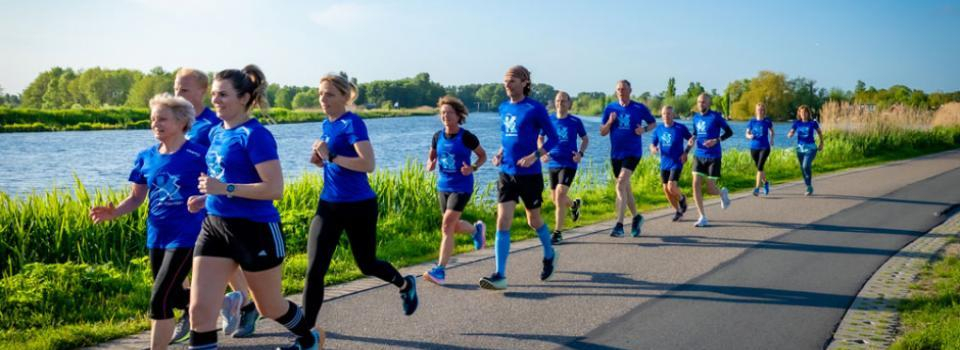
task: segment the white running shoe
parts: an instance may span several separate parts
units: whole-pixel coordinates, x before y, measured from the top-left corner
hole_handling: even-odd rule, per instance
[[[236,331],[240,322],[240,311],[243,301],[243,296],[238,290],[225,294],[220,313],[221,319],[221,327],[226,335],[230,335]]]
[[[720,192],[721,202],[721,207],[722,209],[726,209],[730,207],[731,202],[729,198],[728,191],[726,188],[721,188]]]
[[[694,226],[697,227],[707,227],[709,224],[707,219],[705,218],[707,217],[700,217]]]

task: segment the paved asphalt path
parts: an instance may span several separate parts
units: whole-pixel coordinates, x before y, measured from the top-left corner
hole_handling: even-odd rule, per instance
[[[706,202],[710,228],[693,228],[696,213],[693,206],[681,223],[671,222],[669,211],[650,212],[641,237],[611,238],[607,234],[613,222],[580,228],[580,235],[558,246],[559,270],[547,283],[538,280],[543,250],[535,241],[516,243],[507,270],[509,289],[501,292],[480,290],[476,281],[494,269],[491,249],[459,257],[471,261],[448,268],[447,286],[435,286],[418,277],[420,307],[414,316],[404,317],[396,288],[387,284],[331,299],[322,308],[319,324],[327,330],[329,349],[366,349],[389,348],[424,349],[819,349],[825,346],[844,313],[863,284],[884,261],[915,238],[947,218],[937,214],[960,202],[960,152],[955,151],[814,178],[815,196],[804,197],[802,181],[776,186],[767,197],[756,198],[748,193],[735,195],[731,208],[721,210],[716,200]],[[222,348],[270,348],[291,343],[293,337],[272,320],[260,320],[256,337],[240,340],[220,336]],[[403,272],[421,274],[426,268],[418,265]]]

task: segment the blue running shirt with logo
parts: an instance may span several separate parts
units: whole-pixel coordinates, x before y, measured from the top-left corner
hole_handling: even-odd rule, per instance
[[[585,127],[581,119],[571,114],[564,118],[558,118],[555,113],[549,116],[552,123],[553,123],[558,135],[558,141],[554,147],[549,150],[550,159],[547,165],[548,169],[568,168],[577,169],[578,165],[573,159],[573,154],[579,151],[578,144],[578,137],[582,137],[586,135]],[[542,131],[540,135],[545,135]]]
[[[627,106],[623,106],[617,101],[611,103],[605,108],[601,117],[601,122],[604,126],[608,121],[611,113],[616,113],[617,122],[613,126],[610,131],[611,151],[611,159],[640,158],[643,153],[642,137],[636,134],[635,130],[644,123],[647,124],[654,124],[656,122],[650,111],[644,104],[633,101],[630,101]]]
[[[694,133],[697,137],[696,144],[695,156],[703,158],[714,159],[722,157],[722,153],[721,142],[717,142],[711,147],[706,147],[704,144],[705,141],[711,139],[719,139],[722,130],[729,127],[726,120],[720,113],[710,110],[706,114],[702,114],[695,112],[692,120],[694,128]]]
[[[254,166],[261,163],[279,159],[276,141],[270,132],[254,117],[248,121],[231,129],[225,129],[223,124],[214,126],[210,133],[211,144],[206,154],[207,174],[224,183],[235,184],[247,184],[263,182]],[[206,209],[210,215],[227,218],[242,218],[257,222],[279,222],[280,216],[272,200],[259,200],[235,197],[229,198],[225,195],[207,195]]]
[[[369,184],[367,173],[352,170],[331,162],[327,162],[324,167],[324,183],[320,198],[325,201],[337,203],[344,202],[354,202],[366,200],[377,197]],[[348,112],[333,121],[327,120],[322,121],[322,134],[320,139],[326,142],[329,150],[339,156],[350,157],[358,157],[355,147],[356,142],[369,141],[368,132],[364,122],[359,116],[352,112]]]
[[[769,137],[769,131],[773,126],[772,121],[768,118],[764,118],[761,120],[757,120],[756,118],[752,118],[748,123],[747,127],[752,133],[753,137],[750,141],[749,147],[754,150],[771,148]]]
[[[538,157],[530,167],[520,167],[517,163],[520,159],[533,153],[538,149],[538,136],[542,132],[548,137],[543,146],[545,150],[552,149],[558,138],[556,131],[544,106],[531,98],[527,97],[515,104],[508,100],[503,102],[499,107],[499,113],[501,121],[500,129],[502,133],[501,142],[503,149],[503,156],[500,168],[503,173],[510,175],[521,175],[542,174],[542,168]]]
[[[674,121],[673,125],[669,127],[663,124],[657,126],[653,134],[651,142],[654,146],[659,147],[660,159],[660,170],[677,170],[682,169],[683,164],[680,160],[681,156],[684,152],[687,142],[692,136],[692,135],[686,126],[678,122]]]
[[[173,154],[162,154],[159,150],[159,144],[141,151],[137,156],[129,176],[129,181],[147,186],[148,191],[147,248],[154,249],[190,248],[194,246],[206,212],[190,213],[187,209],[187,201],[190,196],[199,195],[198,180],[200,173],[206,171],[204,157],[206,147],[187,141]]]

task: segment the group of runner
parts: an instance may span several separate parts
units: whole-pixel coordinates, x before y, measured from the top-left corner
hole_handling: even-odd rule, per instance
[[[154,281],[151,297],[151,348],[158,349],[189,338],[190,349],[215,349],[218,341],[218,312],[224,333],[236,337],[250,336],[260,315],[278,322],[297,336],[292,345],[281,349],[318,349],[326,338],[316,322],[323,302],[324,280],[342,233],[346,233],[356,263],[363,274],[377,277],[398,287],[403,314],[412,315],[418,307],[415,276],[402,276],[394,266],[376,258],[378,202],[367,175],[375,170],[375,156],[364,121],[349,109],[359,90],[342,75],[325,75],[318,86],[320,105],[328,118],[322,122],[322,132],[310,150],[310,162],[324,170],[323,188],[308,233],[308,264],[302,307],[284,298],[281,292],[281,266],[286,253],[279,212],[272,202],[282,197],[285,188],[274,136],[250,113],[255,106],[267,114],[265,75],[256,65],[217,72],[209,89],[213,112],[202,103],[209,86],[206,74],[193,69],[180,69],[175,77],[175,95],[161,94],[150,100],[151,130],[159,143],[137,154],[130,174],[131,194],[119,204],[93,207],[89,214],[95,222],[107,221],[136,210],[148,197],[147,244]],[[499,106],[501,145],[490,161],[499,168],[494,271],[478,281],[483,289],[506,290],[511,227],[517,204],[523,203],[528,226],[534,229],[544,248],[540,280],[549,280],[556,268],[559,256],[553,245],[561,242],[567,211],[576,222],[584,202],[568,195],[590,141],[583,122],[570,112],[572,102],[568,92],[557,92],[554,115],[531,97],[531,72],[521,65],[508,68],[502,82],[508,99]],[[730,206],[727,189],[716,187],[721,174],[721,142],[734,134],[721,113],[711,110],[711,95],[700,94],[692,121],[693,131],[678,121],[672,107],[663,106],[659,126],[647,106],[631,100],[631,83],[623,79],[616,84],[617,100],[606,106],[601,117],[600,136],[611,136],[610,158],[616,185],[616,224],[609,235],[623,237],[626,211],[631,211],[631,236],[641,236],[644,217],[638,212],[630,180],[643,154],[641,135],[652,131],[651,153],[659,153],[662,190],[676,212],[672,221],[679,221],[687,209],[687,200],[677,185],[690,151],[694,151],[692,191],[699,215],[696,227],[708,226],[701,187],[706,182],[708,194],[720,195],[722,209]],[[474,190],[474,174],[488,159],[478,137],[463,127],[470,112],[457,97],[443,96],[437,103],[442,128],[433,135],[427,158],[427,169],[438,173],[437,192],[442,221],[438,264],[423,275],[429,281],[443,285],[456,234],[470,234],[477,250],[486,247],[486,224],[481,220],[471,223],[461,218]],[[754,195],[770,193],[763,168],[773,143],[773,126],[760,103],[746,133],[757,169]],[[798,135],[797,155],[809,195],[812,191],[811,163],[823,145],[822,132],[803,105],[788,135]],[[555,204],[553,232],[541,215],[544,163],[548,169],[551,198]],[[179,323],[174,321],[174,308],[186,310]],[[233,291],[223,294],[228,283]]]

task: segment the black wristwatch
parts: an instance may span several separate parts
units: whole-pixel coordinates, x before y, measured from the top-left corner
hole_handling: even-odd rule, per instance
[[[331,152],[328,153],[328,157],[327,161],[329,162],[333,162],[333,161],[337,156],[337,154],[331,151]]]

